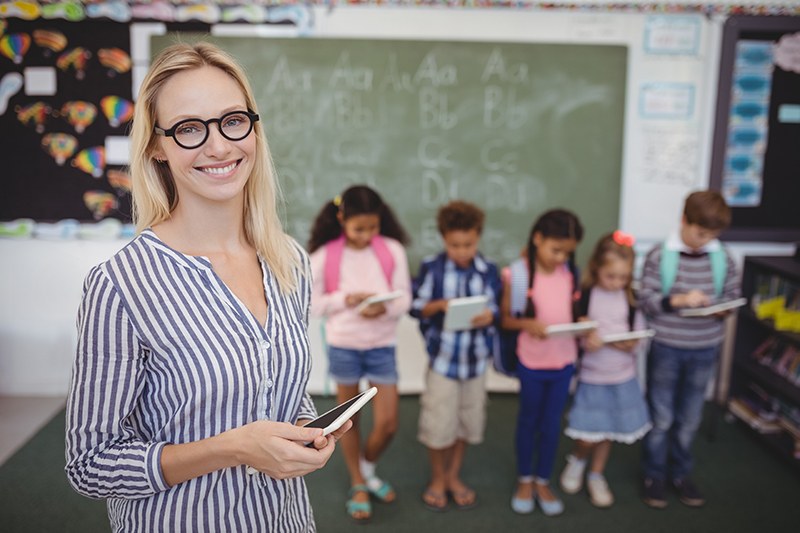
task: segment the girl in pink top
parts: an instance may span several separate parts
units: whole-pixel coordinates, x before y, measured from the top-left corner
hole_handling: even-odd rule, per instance
[[[577,355],[577,345],[572,337],[547,337],[546,326],[572,322],[577,287],[574,260],[574,252],[583,235],[583,229],[577,216],[563,208],[545,212],[533,225],[528,242],[526,260],[528,277],[525,315],[517,316],[511,313],[512,286],[511,271],[518,271],[515,265],[504,271],[505,280],[502,304],[502,328],[520,331],[517,344],[519,363],[517,371],[520,381],[520,405],[516,433],[516,445],[518,484],[510,506],[516,513],[525,514],[533,512],[536,501],[545,515],[556,515],[563,512],[563,504],[553,493],[549,486],[559,440],[561,417],[565,405]]]
[[[312,315],[326,317],[325,330],[329,361],[329,372],[337,383],[337,398],[340,403],[359,393],[360,380],[364,377],[379,390],[374,399],[373,426],[362,455],[361,450],[358,415],[353,417],[353,427],[340,442],[351,480],[351,487],[346,507],[348,514],[358,522],[368,521],[371,516],[370,494],[384,503],[394,501],[397,496],[390,484],[375,475],[375,463],[389,444],[396,430],[398,413],[397,373],[395,359],[396,331],[399,318],[409,310],[411,301],[410,279],[404,246],[409,239],[391,209],[374,190],[366,186],[352,186],[324,206],[314,222],[308,247],[314,281],[311,310]],[[368,304],[368,297],[392,293],[394,299]]]
[[[588,303],[580,314],[598,323],[598,327],[585,338],[585,350],[578,375],[579,381],[570,413],[566,434],[575,440],[575,447],[560,478],[562,490],[571,494],[577,493],[582,487],[586,463],[591,457],[591,463],[586,483],[591,503],[599,507],[610,507],[614,499],[603,474],[610,453],[612,440],[630,444],[643,437],[651,428],[646,404],[636,376],[636,356],[639,339],[605,343],[603,336],[644,330],[644,317],[633,308],[635,301],[631,285],[634,256],[633,237],[618,231],[600,238],[590,259],[583,289],[583,301]]]

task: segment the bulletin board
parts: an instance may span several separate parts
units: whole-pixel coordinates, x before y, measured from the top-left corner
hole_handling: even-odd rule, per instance
[[[107,140],[126,136],[133,110],[128,24],[93,20],[74,22],[59,19],[30,21],[12,18],[4,20],[2,56],[0,60],[0,130],[2,134],[0,150],[4,178],[0,200],[0,220],[27,218],[42,221],[52,221],[70,218],[86,221],[95,221],[108,217],[130,221],[130,180],[122,165],[109,164],[106,157]]]
[[[721,191],[732,208],[733,216],[731,227],[724,235],[727,239],[754,241],[800,241],[800,86],[800,17],[732,16],[726,22],[723,35],[710,186]]]

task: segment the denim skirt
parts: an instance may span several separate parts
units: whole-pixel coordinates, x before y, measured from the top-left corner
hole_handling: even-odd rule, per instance
[[[571,438],[592,442],[608,440],[630,444],[642,438],[651,428],[649,413],[638,379],[634,378],[619,384],[594,384],[579,382],[568,417],[568,426],[564,433]]]

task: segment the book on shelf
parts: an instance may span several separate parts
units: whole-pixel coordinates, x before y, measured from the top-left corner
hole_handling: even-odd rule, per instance
[[[728,403],[728,408],[730,412],[738,418],[746,423],[752,428],[758,432],[764,434],[772,434],[779,433],[783,430],[781,424],[776,420],[768,420],[764,419],[754,412],[750,406],[739,398],[731,398]]]

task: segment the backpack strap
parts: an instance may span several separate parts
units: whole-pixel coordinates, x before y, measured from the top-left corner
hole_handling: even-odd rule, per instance
[[[592,287],[587,287],[581,291],[580,296],[576,304],[576,309],[575,316],[576,314],[576,319],[581,317],[588,316],[589,305],[592,291]]]
[[[340,268],[342,256],[345,244],[345,238],[342,234],[339,238],[328,242],[325,246],[326,254],[324,268],[324,285],[326,293],[331,293],[337,291],[340,277]]]
[[[666,242],[661,249],[660,271],[662,290],[662,294],[668,295],[675,281],[677,274],[679,259],[679,251],[667,249]],[[709,252],[709,260],[710,260],[715,293],[718,298],[722,294],[727,273],[727,255],[721,246],[717,249]]]
[[[723,292],[727,271],[727,256],[723,248],[720,246],[719,248],[709,253],[711,265],[712,274],[716,296],[719,297]]]
[[[634,326],[637,309],[636,306],[629,303],[628,306],[628,325],[630,331],[634,331]]]
[[[669,294],[677,276],[677,272],[679,259],[679,252],[676,250],[667,249],[667,244],[666,242],[662,245],[660,263],[660,275],[662,288],[661,292],[664,296]]]
[[[523,259],[517,259],[510,264],[510,283],[511,295],[510,307],[511,315],[515,317],[519,317],[523,315],[527,305],[528,283],[528,271],[526,263]]]
[[[324,285],[326,293],[335,292],[338,288],[340,276],[340,270],[342,257],[345,245],[345,238],[343,234],[338,238],[328,242],[325,246],[326,253],[324,269]],[[394,259],[384,239],[381,236],[377,235],[371,239],[370,245],[380,264],[390,288],[392,285],[392,278],[394,267]]]

